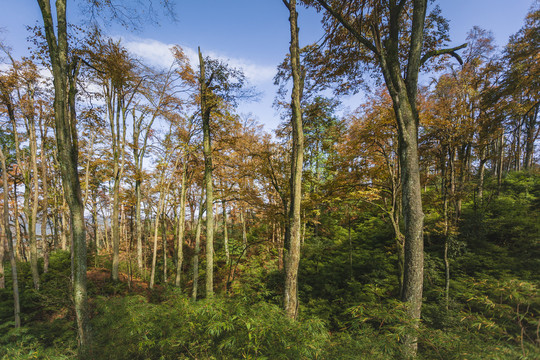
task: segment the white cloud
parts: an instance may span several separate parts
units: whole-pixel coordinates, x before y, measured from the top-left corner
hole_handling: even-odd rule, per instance
[[[147,61],[152,65],[164,68],[169,68],[173,62],[173,57],[170,50],[175,44],[168,44],[152,39],[136,39],[132,40],[125,40],[124,44],[129,51]],[[257,64],[246,59],[238,58],[231,58],[210,50],[207,54],[211,57],[224,61],[232,67],[241,69],[251,83],[256,85],[271,82],[274,76],[276,67],[272,66]],[[184,53],[194,68],[198,63],[198,55],[196,50],[186,46],[182,46]]]

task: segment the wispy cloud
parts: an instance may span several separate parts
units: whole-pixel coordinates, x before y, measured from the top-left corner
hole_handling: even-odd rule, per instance
[[[175,44],[168,44],[152,39],[124,39],[124,44],[129,51],[147,61],[151,65],[164,68],[170,67],[174,60],[170,50]],[[241,69],[251,83],[257,85],[271,82],[275,73],[275,66],[257,64],[247,59],[227,57],[214,51],[210,51],[205,53],[213,58],[224,61],[232,67]],[[198,55],[195,49],[185,46],[180,45],[193,67],[198,64]]]

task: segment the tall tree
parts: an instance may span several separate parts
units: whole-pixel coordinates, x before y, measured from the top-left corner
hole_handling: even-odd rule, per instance
[[[213,185],[212,134],[212,116],[218,114],[226,114],[230,108],[236,106],[238,99],[245,99],[253,96],[251,89],[245,87],[245,76],[241,71],[231,68],[222,62],[203,56],[199,48],[199,102],[203,133],[203,150],[205,167],[206,215],[206,293],[207,297],[213,297],[213,272],[214,262],[213,258],[214,246],[214,228],[213,205],[214,198],[213,191]]]
[[[512,108],[511,115],[516,121],[515,133],[514,137],[517,144],[515,152],[517,157],[515,168],[519,170],[521,161],[524,169],[530,169],[533,164],[535,143],[540,134],[540,121],[538,121],[538,114],[540,107],[540,67],[539,63],[540,43],[540,3],[536,1],[527,15],[523,26],[516,34],[512,35],[504,51],[503,59],[507,68],[503,75],[502,94],[512,98]],[[523,135],[524,156],[521,160],[521,145]]]
[[[71,56],[68,42],[67,19],[67,0],[57,0],[55,13],[51,8],[50,0],[37,0],[41,11],[53,75],[55,126],[58,154],[64,190],[64,194],[70,210],[72,236],[73,268],[73,294],[77,324],[77,329],[80,358],[86,358],[90,355],[91,340],[88,321],[88,302],[86,280],[86,232],[84,220],[84,210],[78,173],[78,141],[76,111],[75,107],[76,83],[80,65],[80,59]]]
[[[212,173],[213,169],[212,160],[212,151],[210,127],[210,117],[212,109],[212,105],[208,103],[208,88],[212,82],[212,77],[207,78],[205,61],[199,48],[198,52],[199,56],[199,62],[200,70],[199,74],[200,92],[200,102],[203,131],[204,174],[204,178],[206,197],[206,297],[213,297],[213,254],[214,250],[213,245],[214,226],[213,215],[213,182]]]
[[[132,106],[134,98],[138,94],[142,79],[138,76],[135,63],[121,43],[105,37],[97,30],[89,37],[89,54],[98,84],[102,87],[102,96],[105,102],[106,112],[109,124],[111,142],[113,173],[113,196],[111,226],[112,230],[113,256],[111,278],[117,282],[119,278],[119,255],[120,233],[119,215],[120,203],[120,187],[125,169],[126,155],[125,149],[127,132],[127,118]]]
[[[391,97],[397,122],[402,190],[402,204],[405,224],[404,235],[404,248],[405,256],[402,300],[408,304],[410,317],[416,324],[421,315],[423,277],[423,218],[418,152],[418,137],[419,119],[417,105],[418,78],[421,66],[428,60],[436,55],[449,54],[458,57],[456,51],[466,44],[450,49],[436,49],[446,38],[447,27],[437,11],[431,14],[426,27],[427,0],[394,0],[383,2],[372,0],[342,1],[313,0],[308,2],[326,10],[325,25],[332,45],[340,46],[352,41],[357,44],[356,61],[375,58],[375,67],[380,70]],[[415,356],[417,348],[417,336],[411,335],[404,339],[406,356]],[[443,24],[437,28],[437,23]]]
[[[285,258],[285,273],[284,306],[287,316],[294,319],[297,317],[298,311],[298,269],[300,258],[301,232],[301,205],[302,195],[301,191],[304,149],[304,140],[302,124],[302,111],[301,104],[303,76],[300,61],[300,52],[298,35],[299,31],[297,22],[298,20],[298,14],[296,10],[296,0],[283,1],[289,11],[290,35],[291,37],[289,50],[290,54],[291,70],[293,81],[293,87],[291,95],[291,105],[292,114],[291,118],[292,132],[292,154],[291,158],[290,197],[290,203],[286,236],[286,240],[287,252]]]
[[[37,146],[36,119],[42,112],[38,113],[37,104],[37,99],[39,76],[35,64],[26,58],[19,62],[14,60],[6,49],[2,48],[11,59],[11,67],[8,72],[2,74],[0,78],[0,102],[6,110],[11,126],[15,143],[15,150],[18,166],[21,171],[22,179],[24,186],[24,206],[23,210],[28,224],[28,239],[30,251],[30,259],[32,276],[35,289],[39,289],[40,283],[37,254],[37,240],[36,231],[39,189],[37,167]],[[22,118],[24,131],[21,135],[19,131],[19,118]],[[28,152],[21,146],[28,141]]]

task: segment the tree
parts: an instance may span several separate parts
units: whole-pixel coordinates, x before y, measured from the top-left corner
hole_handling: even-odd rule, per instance
[[[13,244],[8,203],[9,203],[9,190],[7,174],[6,157],[4,154],[5,145],[1,143],[0,150],[0,163],[2,171],[3,195],[3,228],[6,236],[12,275],[12,282],[14,305],[14,322],[15,328],[19,328],[21,326],[20,311],[21,313],[20,304],[18,280],[17,266]]]
[[[298,36],[299,31],[297,23],[298,18],[298,14],[296,10],[296,0],[283,1],[289,11],[290,35],[291,35],[290,48],[290,53],[291,69],[293,81],[293,87],[291,95],[291,106],[292,114],[291,118],[292,132],[292,142],[291,169],[290,186],[291,192],[286,239],[287,252],[285,256],[285,273],[284,306],[287,316],[294,319],[298,316],[298,296],[297,292],[298,282],[298,269],[300,258],[301,232],[301,221],[302,179],[304,148],[304,138],[302,124],[302,110],[301,105],[303,76],[300,61],[300,52]]]
[[[426,25],[427,0],[395,1],[382,2],[368,0],[350,1],[335,1],[315,0],[306,2],[326,10],[325,25],[332,45],[345,46],[350,40],[357,44],[357,56],[353,61],[366,60],[366,50],[375,57],[375,67],[381,71],[392,101],[397,123],[402,189],[402,204],[405,224],[404,235],[404,247],[405,255],[402,300],[409,304],[409,315],[414,322],[420,318],[422,301],[423,273],[423,217],[418,156],[418,133],[419,121],[417,105],[418,78],[421,66],[434,56],[445,54],[450,54],[459,58],[456,52],[466,44],[450,49],[436,49],[446,38],[447,27],[437,12],[430,14]],[[413,335],[404,339],[406,356],[414,356],[417,348],[417,338]],[[437,28],[437,23],[442,25]]]
[[[132,106],[135,96],[139,93],[139,89],[143,79],[137,73],[137,69],[134,61],[120,42],[105,37],[96,29],[89,39],[89,57],[95,72],[95,78],[102,89],[101,95],[105,101],[106,113],[108,119],[111,139],[113,174],[113,196],[111,225],[112,231],[113,255],[111,278],[117,282],[119,278],[119,254],[120,232],[119,216],[120,204],[120,189],[126,162],[126,153],[125,149],[127,132],[127,118]]]
[[[206,215],[206,294],[208,298],[213,296],[213,271],[214,262],[213,258],[214,246],[214,223],[213,206],[214,196],[213,192],[212,137],[211,116],[217,113],[226,113],[229,107],[234,107],[239,99],[246,98],[253,96],[248,88],[245,88],[245,76],[241,71],[229,68],[227,65],[219,61],[208,58],[204,58],[199,47],[199,90],[200,112],[202,121],[203,137],[203,149],[205,169]]]
[[[88,357],[91,343],[88,322],[88,303],[86,281],[86,233],[84,221],[84,210],[78,173],[78,141],[76,111],[75,107],[76,83],[81,61],[78,57],[70,57],[70,51],[68,41],[66,12],[67,8],[67,0],[56,0],[56,26],[49,0],[37,0],[39,5],[44,23],[44,27],[53,74],[55,125],[58,154],[64,189],[64,194],[70,210],[72,235],[73,267],[73,290],[77,323],[77,329],[79,349],[79,357],[84,358]]]
[[[9,118],[15,142],[15,148],[18,167],[21,171],[24,188],[24,212],[28,225],[28,238],[30,250],[30,259],[32,276],[35,290],[39,290],[40,282],[38,266],[36,229],[38,206],[39,187],[38,183],[36,117],[43,117],[43,111],[38,111],[36,98],[39,91],[38,87],[39,77],[36,65],[28,59],[18,62],[13,59],[7,50],[2,47],[11,60],[12,64],[10,71],[0,77],[0,102],[5,108]],[[19,123],[18,118],[22,118],[24,129],[23,138],[19,133]],[[22,143],[28,140],[28,151],[22,148]]]
[[[526,17],[524,26],[516,34],[512,35],[505,49],[503,58],[506,68],[503,74],[503,82],[501,87],[502,95],[511,96],[513,108],[511,112],[513,117],[517,119],[515,140],[518,144],[514,147],[517,158],[515,168],[519,170],[521,161],[524,169],[530,169],[534,161],[534,147],[540,133],[540,128],[538,120],[538,114],[540,106],[540,67],[539,63],[540,43],[540,3],[535,2]],[[525,149],[523,160],[521,160],[521,136],[522,128],[524,137],[523,141]]]

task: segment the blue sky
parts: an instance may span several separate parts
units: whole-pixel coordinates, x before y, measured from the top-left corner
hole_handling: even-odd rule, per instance
[[[289,34],[288,12],[281,0],[201,0],[181,1],[177,0],[176,5],[178,22],[172,22],[167,18],[162,18],[159,25],[145,25],[139,32],[129,32],[115,24],[106,30],[111,36],[121,36],[131,51],[157,65],[167,67],[171,60],[168,54],[168,47],[175,44],[182,46],[188,55],[194,56],[197,45],[206,54],[228,60],[231,65],[243,68],[249,79],[263,94],[260,102],[240,105],[239,111],[245,113],[249,112],[269,130],[276,127],[280,119],[271,106],[276,89],[272,80],[277,65],[288,51]],[[438,0],[443,15],[450,20],[451,40],[456,45],[464,42],[467,32],[475,25],[492,31],[499,46],[504,46],[510,35],[518,31],[527,12],[534,0]],[[27,25],[41,24],[39,8],[36,0],[0,0],[0,26],[3,30],[0,36],[4,43],[12,48],[15,56],[27,54]],[[299,7],[300,45],[312,43],[321,37],[320,15],[315,12]],[[68,10],[70,21],[76,22],[80,15],[76,3],[72,1]],[[355,107],[357,97],[344,101],[348,106]]]

